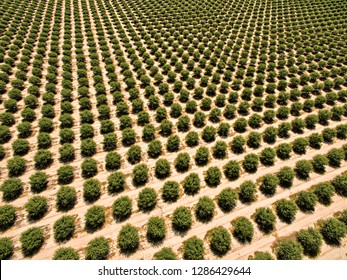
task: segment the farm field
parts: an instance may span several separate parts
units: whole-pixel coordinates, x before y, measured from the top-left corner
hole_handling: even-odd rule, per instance
[[[145,259],[347,259],[347,2],[343,0],[214,0],[171,0],[3,0],[0,4],[0,259]]]

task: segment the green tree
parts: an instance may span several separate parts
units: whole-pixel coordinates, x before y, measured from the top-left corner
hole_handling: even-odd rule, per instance
[[[122,228],[119,233],[117,239],[117,243],[119,247],[121,252],[124,254],[129,254],[134,252],[138,249],[140,240],[137,228],[129,224],[125,224]]]
[[[332,196],[335,194],[334,187],[328,182],[324,183],[321,183],[315,186],[314,189],[314,193],[317,197],[319,202],[322,204],[327,206],[331,204],[332,202]]]
[[[150,217],[147,223],[147,239],[151,242],[155,243],[156,242],[162,241],[165,238],[166,234],[166,230],[165,221],[163,218],[157,217]]]
[[[206,165],[209,161],[209,149],[206,147],[199,147],[196,152],[195,157],[195,161],[196,165],[201,166],[202,166]]]
[[[251,256],[247,259],[250,260],[273,260],[273,259],[272,255],[268,252],[260,252],[258,251],[254,253],[254,256]]]
[[[21,157],[19,156],[15,156],[13,157],[7,161],[7,168],[9,176],[14,177],[20,176],[21,175],[25,172],[26,168],[26,165],[27,161]]]
[[[172,215],[172,225],[173,229],[180,232],[184,232],[190,229],[192,222],[192,215],[190,209],[186,207],[182,206],[181,207],[177,207],[174,211]]]
[[[274,165],[275,158],[276,154],[275,150],[272,148],[268,147],[263,149],[260,154],[260,161],[263,165],[267,166],[271,166]]]
[[[282,199],[278,201],[277,201],[275,205],[276,213],[280,220],[288,224],[292,223],[295,219],[295,218],[298,208],[297,206],[292,200]]]
[[[176,260],[177,258],[175,254],[172,250],[171,248],[165,247],[161,249],[161,250],[154,254],[153,259],[156,260]]]
[[[85,251],[86,259],[89,260],[106,260],[109,254],[110,248],[109,242],[106,238],[102,237],[96,237],[89,242],[86,248],[86,253]]]
[[[114,202],[112,206],[113,216],[115,219],[115,220],[120,222],[125,220],[129,218],[132,212],[132,200],[127,196],[123,196],[118,198],[114,201]]]
[[[5,180],[4,180],[1,186],[1,191],[3,192],[3,196],[2,197],[4,201],[11,201],[17,199],[23,192],[23,187],[22,182],[20,179],[16,178],[10,178]]]
[[[189,169],[190,163],[190,157],[188,153],[182,152],[184,153],[179,153],[175,159],[174,163],[175,169],[179,172],[185,172]]]
[[[221,209],[224,212],[228,212],[232,211],[235,207],[237,203],[237,200],[238,196],[237,192],[230,188],[226,188],[222,190],[217,197],[217,201],[218,205]]]
[[[183,243],[183,258],[187,260],[201,260],[204,258],[204,254],[203,241],[195,236],[190,238]]]
[[[28,219],[31,220],[38,220],[42,218],[46,213],[48,209],[47,199],[44,197],[36,195],[36,196],[31,197],[27,202],[24,207],[27,212]]]
[[[301,211],[306,212],[310,212],[315,210],[315,207],[318,200],[317,196],[312,192],[308,191],[303,191],[298,194],[298,195],[295,202],[297,204]]]
[[[276,256],[278,260],[300,260],[302,259],[303,249],[300,243],[296,242],[298,241],[290,240],[286,239],[281,241],[277,243],[275,249],[274,249]]]
[[[292,186],[294,178],[295,178],[295,173],[293,169],[287,166],[283,167],[276,173],[276,175],[279,181],[279,185],[282,187],[286,188],[290,188]]]
[[[121,172],[119,171],[115,171],[108,176],[107,181],[108,182],[107,189],[109,193],[113,194],[121,192],[126,188],[126,179],[125,175]]]
[[[63,247],[56,250],[52,259],[55,260],[79,260],[79,256],[78,252],[74,249],[70,247]]]
[[[165,202],[174,202],[178,200],[180,187],[178,183],[174,181],[166,181],[162,189],[162,197]]]
[[[297,160],[295,167],[294,171],[295,171],[298,178],[303,180],[308,179],[310,175],[308,175],[312,172],[313,168],[313,167],[310,161],[306,160],[299,160],[298,162]]]
[[[323,221],[320,226],[320,231],[326,243],[330,245],[340,245],[343,238],[346,236],[347,232],[346,225],[341,221],[336,218],[330,218]]]
[[[265,174],[261,179],[261,183],[259,188],[262,193],[267,196],[271,196],[275,194],[278,183],[279,185],[279,180],[277,176],[275,175],[269,174]]]
[[[156,162],[155,169],[155,176],[160,179],[164,179],[171,175],[171,167],[169,161],[165,159],[160,159]]]
[[[84,160],[81,165],[82,173],[82,177],[85,178],[90,178],[96,175],[98,171],[97,162],[95,159],[91,158],[88,158]]]
[[[195,214],[198,220],[203,222],[207,222],[211,220],[213,217],[215,209],[215,205],[213,201],[213,200],[206,196],[204,196],[200,198],[196,206],[195,210]]]
[[[32,227],[21,233],[20,239],[21,245],[23,255],[27,257],[32,256],[38,252],[41,248],[44,242],[44,236],[43,231],[41,228],[37,227]]]
[[[30,188],[33,193],[39,193],[45,190],[48,186],[48,178],[47,174],[41,171],[39,171],[30,176],[29,180]]]
[[[240,217],[233,221],[232,220],[233,230],[233,236],[241,243],[249,243],[252,241],[254,233],[254,230],[253,225],[250,220],[245,217]]]
[[[12,257],[14,249],[13,243],[10,238],[4,237],[2,238],[0,238],[0,260],[8,260]]]
[[[57,220],[56,221],[53,226],[54,238],[56,242],[63,242],[71,239],[74,233],[75,229],[75,220],[73,216],[63,216]]]
[[[343,174],[343,175],[336,176],[331,182],[331,183],[334,188],[336,193],[341,196],[346,197],[347,197],[347,174]]]
[[[133,182],[135,185],[136,186],[140,186],[145,185],[148,181],[149,177],[148,172],[149,172],[148,168],[146,164],[139,164],[135,166],[132,172],[133,174]]]
[[[5,231],[15,224],[15,222],[17,217],[16,212],[16,208],[11,205],[7,204],[3,204],[5,205],[0,206],[0,231]]]
[[[229,181],[230,179],[230,181],[238,179],[240,176],[240,168],[239,164],[235,161],[234,160],[230,160],[227,164],[223,166],[223,170],[224,174]]]
[[[240,185],[239,196],[239,198],[242,203],[250,203],[255,201],[256,197],[255,195],[257,190],[256,187],[256,186],[252,181],[248,180],[244,182]]]
[[[137,205],[140,210],[145,212],[147,211],[151,211],[156,205],[157,199],[157,195],[154,189],[152,188],[144,188],[139,194]]]
[[[309,228],[305,230],[303,229],[298,232],[296,237],[298,242],[300,243],[303,248],[303,253],[308,256],[310,257],[314,257],[318,256],[321,250],[321,247],[323,243],[322,238],[323,240],[322,236],[319,231],[313,228]]]
[[[85,215],[85,226],[87,231],[89,232],[93,232],[101,228],[103,225],[105,221],[105,211],[103,207],[99,206],[91,206],[87,211]]]
[[[213,229],[210,234],[210,245],[212,252],[218,256],[222,256],[226,254],[230,249],[231,245],[231,237],[229,231],[223,227],[220,227]]]
[[[258,226],[260,230],[266,233],[268,233],[274,230],[275,226],[276,219],[276,215],[274,214],[270,208],[258,208],[255,213],[254,215],[254,219]]]
[[[57,209],[60,211],[66,211],[71,210],[74,206],[76,202],[76,190],[68,186],[61,186],[57,193],[56,200]]]
[[[205,177],[206,178],[204,178],[207,185],[211,187],[215,187],[219,185],[221,181],[222,174],[219,168],[217,167],[209,167],[206,172]]]
[[[250,173],[254,173],[257,171],[259,163],[259,158],[257,154],[251,153],[246,155],[243,162],[242,163],[243,168],[246,172]]]

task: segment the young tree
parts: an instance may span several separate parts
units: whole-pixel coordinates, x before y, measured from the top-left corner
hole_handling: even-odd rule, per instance
[[[171,169],[169,161],[165,159],[160,159],[156,162],[155,169],[155,176],[160,179],[164,179],[171,175]]]
[[[333,148],[328,152],[327,157],[330,166],[335,168],[340,167],[342,160],[346,159],[345,158],[345,153],[343,149]]]
[[[240,154],[244,152],[244,146],[246,142],[243,136],[239,135],[237,136],[235,136],[231,142],[230,147],[231,145],[231,150],[236,154]]]
[[[288,224],[292,223],[295,219],[295,218],[298,208],[297,206],[292,200],[282,199],[278,201],[277,201],[275,205],[276,213],[280,220]]]
[[[192,215],[190,209],[186,207],[182,206],[180,206],[175,209],[172,215],[172,225],[173,229],[180,232],[184,232],[191,228],[192,220]]]
[[[110,171],[119,169],[121,166],[121,160],[122,162],[121,155],[117,152],[110,152],[106,154],[105,161],[105,167],[107,171]]]
[[[264,232],[264,233],[268,233],[274,230],[276,220],[276,216],[272,211],[270,208],[258,208],[255,213],[254,215],[254,219],[258,226],[260,230]]]
[[[103,207],[99,206],[91,206],[87,211],[85,215],[85,227],[88,232],[93,232],[101,228],[103,225],[105,221],[105,211]]]
[[[12,257],[14,249],[13,243],[10,238],[4,237],[2,238],[0,238],[0,260],[8,260]]]
[[[57,172],[58,176],[58,183],[61,184],[68,184],[72,182],[74,178],[74,172],[73,167],[69,165],[65,165],[61,167],[60,167]]]
[[[86,253],[85,251],[86,259],[89,260],[106,260],[109,254],[110,248],[109,242],[106,238],[102,237],[96,237],[89,242],[86,248]]]
[[[295,178],[295,173],[293,169],[287,166],[283,167],[276,173],[276,175],[279,181],[279,185],[282,187],[286,188],[290,188],[292,186],[294,178]]]
[[[214,229],[213,229],[210,234],[210,247],[214,254],[218,256],[222,256],[226,254],[230,249],[231,245],[231,237],[229,231],[223,227],[219,227]]]
[[[271,196],[275,194],[278,183],[279,185],[279,180],[277,176],[275,175],[269,174],[265,174],[261,179],[261,183],[259,188],[262,193],[267,196]]]
[[[221,209],[224,212],[228,212],[232,211],[235,207],[237,203],[237,201],[238,195],[236,191],[230,188],[226,188],[222,190],[217,197],[217,201],[218,205]]]
[[[269,148],[264,148],[261,152],[260,157],[260,161],[263,165],[267,166],[271,166],[274,165],[275,158],[276,154],[275,150],[273,148],[267,147]]]
[[[23,192],[23,187],[22,182],[20,179],[16,178],[11,178],[4,180],[4,181],[1,186],[1,191],[3,192],[3,196],[2,197],[4,201],[12,201],[18,198]]]
[[[16,177],[22,175],[25,171],[26,169],[26,165],[27,161],[23,158],[19,156],[15,156],[13,157],[7,161],[7,167],[8,173],[10,177]]]
[[[5,205],[0,206],[0,232],[5,231],[15,224],[15,222],[17,217],[16,212],[16,208],[11,205],[7,204],[3,204]]]
[[[144,188],[139,194],[137,205],[140,210],[146,212],[153,210],[156,205],[157,199],[157,195],[154,189],[152,188]]]
[[[65,247],[67,248],[60,248],[56,250],[52,259],[55,260],[80,260],[78,252],[74,249],[70,247]]]
[[[193,236],[185,241],[183,244],[183,258],[187,260],[201,260],[204,258],[204,254],[203,241],[195,236]]]
[[[251,181],[250,180],[243,182],[240,186],[239,194],[239,198],[242,203],[250,203],[255,201],[256,197],[255,198],[256,190],[257,192],[256,185]]]
[[[215,187],[219,185],[220,183],[222,174],[219,168],[217,167],[209,167],[207,171],[206,170],[205,179],[204,177],[206,184],[210,187]]]
[[[161,250],[154,254],[153,259],[156,260],[176,260],[177,258],[175,254],[172,250],[171,248],[165,247],[161,249]]]
[[[196,165],[201,166],[203,166],[207,164],[209,160],[209,149],[206,147],[199,147],[196,152],[195,157],[195,161]]]
[[[47,199],[44,197],[36,195],[36,196],[31,197],[27,202],[24,207],[27,212],[28,219],[31,220],[38,220],[42,218],[46,213],[48,209]]]
[[[345,174],[337,176],[331,181],[331,183],[334,188],[336,193],[341,196],[346,197],[347,197],[347,175]]]
[[[250,260],[273,260],[273,256],[268,252],[258,252],[258,251],[254,253],[254,256],[251,256],[247,259]]]
[[[113,216],[115,220],[120,222],[125,220],[129,218],[131,214],[132,210],[132,203],[131,199],[127,196],[122,196],[124,197],[120,197],[115,200],[112,206]]]
[[[178,183],[174,181],[166,181],[164,185],[162,191],[162,197],[165,202],[176,202],[179,196],[179,192],[180,188]]]
[[[226,157],[227,153],[227,144],[223,141],[217,141],[215,145],[212,150],[214,151],[212,153],[214,158],[218,159],[222,159]]]
[[[245,217],[240,217],[233,221],[232,220],[233,230],[232,232],[234,237],[241,243],[249,243],[253,240],[254,230],[253,225],[250,220]]]
[[[33,193],[39,193],[45,190],[48,186],[48,178],[47,174],[41,171],[39,171],[30,176],[29,180],[30,188]]]
[[[96,175],[98,171],[97,162],[95,159],[91,158],[88,158],[84,160],[81,165],[82,173],[82,177],[85,178],[90,178]]]
[[[184,152],[185,153],[179,153],[175,159],[174,163],[175,169],[179,172],[185,172],[189,169],[190,163],[190,158],[189,154]]]
[[[239,164],[235,161],[234,160],[230,160],[227,164],[223,166],[223,170],[224,174],[228,180],[232,181],[238,179],[240,176],[240,168]]]
[[[66,211],[71,210],[74,206],[76,202],[76,191],[72,188],[68,186],[61,186],[57,193],[56,202],[56,203],[58,211]]]
[[[166,234],[166,230],[165,221],[163,218],[157,217],[150,217],[147,223],[147,238],[150,242],[155,243],[161,241],[165,238]]]
[[[213,217],[215,209],[215,206],[213,200],[206,196],[204,196],[200,198],[196,206],[195,210],[195,214],[198,220],[204,222],[209,222]]]
[[[346,236],[347,232],[346,225],[341,221],[336,218],[330,218],[323,221],[320,226],[320,231],[326,243],[330,245],[340,245],[343,238]]]
[[[259,163],[259,158],[257,154],[251,153],[246,155],[243,162],[242,163],[243,168],[246,172],[250,173],[254,173],[257,171]]]
[[[306,212],[313,212],[315,209],[316,204],[318,200],[317,196],[312,192],[307,191],[303,191],[298,194],[298,195],[295,202],[297,204],[301,211]]]
[[[292,240],[286,239],[277,243],[277,244],[274,250],[277,258],[279,260],[301,260],[302,258],[303,249],[301,245],[301,244],[296,241]]]
[[[306,153],[306,149],[309,144],[308,140],[307,140],[304,138],[299,138],[295,139],[292,145],[292,148],[295,153],[301,155]]]
[[[306,230],[303,229],[298,232],[296,237],[298,242],[300,243],[303,248],[303,253],[308,256],[313,258],[319,255],[320,251],[321,251],[321,247],[323,243],[322,238],[323,240],[322,236],[319,231],[313,228],[309,228]]]
[[[313,167],[310,161],[306,160],[299,160],[298,162],[297,160],[295,167],[294,171],[295,171],[298,178],[304,180],[309,178],[309,174],[312,172],[313,168]]]
[[[53,226],[54,238],[56,242],[63,242],[71,239],[74,233],[75,229],[75,220],[73,216],[63,216],[57,220],[56,221]]]
[[[134,252],[138,249],[140,240],[137,228],[129,224],[125,224],[122,228],[119,233],[117,239],[117,243],[120,249],[121,253],[125,254],[129,254]]]
[[[317,196],[319,202],[322,204],[327,206],[331,204],[332,202],[332,196],[335,194],[334,187],[328,182],[324,183],[321,183],[315,186],[314,190],[314,194]]]
[[[140,186],[145,185],[148,181],[149,177],[148,172],[149,172],[148,168],[146,164],[139,164],[134,167],[132,172],[133,174],[133,182],[135,185],[136,186]]]
[[[180,138],[176,135],[170,135],[168,138],[166,145],[166,148],[168,152],[177,152],[179,150],[180,146]]]
[[[37,227],[32,227],[21,233],[20,239],[21,245],[23,255],[27,257],[33,256],[35,254],[40,250],[44,242],[44,236],[43,231],[41,228]]]

